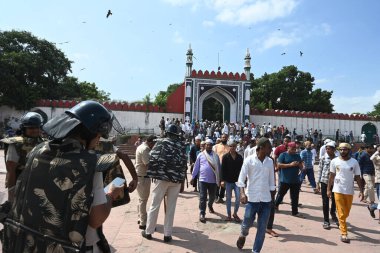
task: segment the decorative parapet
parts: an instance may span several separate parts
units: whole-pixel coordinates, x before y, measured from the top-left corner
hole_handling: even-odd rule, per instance
[[[282,110],[268,109],[264,110],[266,111],[260,111],[256,109],[251,109],[251,115],[277,116],[282,117],[290,117],[313,118],[328,119],[351,120],[374,121],[380,121],[380,117],[376,117],[370,116],[363,114],[355,114],[333,113],[329,113],[298,111]]]
[[[232,72],[226,73],[228,72],[224,72],[216,71],[218,72],[212,71],[210,72],[207,70],[203,72],[202,70],[195,71],[197,70],[192,70],[191,77],[194,78],[214,79],[232,80],[237,81],[247,81],[246,75],[244,73],[240,74],[237,71],[235,74]]]
[[[118,102],[107,101],[102,103],[106,108],[111,110],[114,111],[132,111],[153,112],[164,112],[164,109],[158,106],[152,105],[150,105],[148,109],[145,104],[136,103]],[[37,106],[44,107],[65,108],[70,108],[74,106],[80,102],[81,101],[67,100],[43,100],[45,99],[37,101]]]

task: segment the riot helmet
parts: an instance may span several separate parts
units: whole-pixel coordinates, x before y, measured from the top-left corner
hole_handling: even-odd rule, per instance
[[[112,127],[113,114],[104,107],[104,106],[97,102],[88,100],[89,101],[84,101],[71,108],[70,110],[65,111],[65,113],[70,115],[81,121],[81,122],[90,132],[95,134],[100,133],[103,138],[108,138],[109,132],[111,131]]]
[[[21,129],[27,127],[33,127],[40,128],[43,124],[43,119],[41,115],[35,112],[29,112],[22,116],[21,121],[20,127]]]
[[[74,128],[81,124],[92,134],[100,133],[103,138],[108,138],[110,132],[113,127],[120,133],[122,129],[120,125],[111,112],[107,110],[104,106],[97,102],[88,100],[81,102],[72,108],[65,111],[65,113],[59,116],[55,117],[46,123],[43,128],[47,134],[53,138],[57,139],[61,139],[66,137]],[[117,123],[119,125],[113,126],[113,123]]]
[[[172,124],[168,126],[168,130],[165,132],[168,134],[170,134],[178,136],[181,135],[177,132],[179,132],[178,129],[178,127],[174,124]]]

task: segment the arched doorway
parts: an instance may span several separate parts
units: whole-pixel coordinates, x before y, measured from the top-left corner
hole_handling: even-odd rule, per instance
[[[364,132],[366,136],[366,143],[372,144],[370,143],[375,143],[375,135],[377,135],[377,131],[376,126],[372,123],[369,122],[362,126],[361,134],[362,133]]]
[[[224,116],[223,110],[224,112],[223,104],[219,101],[213,97],[210,97],[203,101],[203,112],[202,110],[203,119],[211,121],[216,121],[223,122]]]
[[[202,119],[209,119],[203,115],[205,107],[210,107],[208,103],[212,103],[213,102],[204,103],[211,98],[212,98],[217,101],[222,105],[223,110],[221,119],[219,121],[223,122],[227,121],[230,122],[235,122],[236,120],[236,116],[237,104],[233,97],[227,92],[223,89],[222,89],[218,87],[210,89],[201,95],[199,99],[199,112],[199,118]],[[206,112],[208,110],[216,110],[217,108],[211,109],[215,106],[220,106],[216,103],[213,107],[211,104],[211,108],[206,108]]]

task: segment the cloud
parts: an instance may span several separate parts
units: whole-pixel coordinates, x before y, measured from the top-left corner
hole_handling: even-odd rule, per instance
[[[317,79],[313,82],[316,84],[322,84],[327,83],[330,81],[326,78],[320,78],[322,79]]]
[[[355,112],[366,113],[372,111],[373,111],[373,106],[379,102],[380,100],[380,90],[376,90],[373,94],[372,96],[358,96],[352,97],[342,96],[336,97],[333,95],[331,100],[334,107],[335,112],[342,113],[351,113]]]
[[[221,22],[236,25],[249,25],[267,21],[271,21],[276,19],[285,17],[291,14],[298,5],[298,0],[253,0],[212,0],[211,5],[217,12],[216,19]]]
[[[213,27],[215,24],[215,22],[208,20],[206,20],[202,22],[202,25],[205,27]]]
[[[177,30],[174,34],[173,38],[173,42],[177,44],[181,44],[184,43],[184,39],[183,38]]]
[[[290,33],[286,33],[279,31],[274,32],[270,33],[260,40],[259,41],[259,47],[257,51],[262,52],[271,48],[280,46],[281,47],[285,47],[292,44],[300,42],[302,40],[297,34],[295,31]]]
[[[214,11],[215,13],[215,19],[220,22],[235,25],[243,25],[245,26],[262,22],[275,20],[276,19],[285,17],[291,14],[297,6],[300,0],[162,0],[166,3],[176,7],[181,6],[190,5],[193,11],[197,10],[202,5]]]

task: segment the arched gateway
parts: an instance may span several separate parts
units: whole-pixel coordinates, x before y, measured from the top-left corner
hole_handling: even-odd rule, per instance
[[[193,61],[192,60],[193,54],[190,46],[187,52],[187,68],[185,82],[185,120],[189,121],[207,119],[204,114],[206,112],[215,112],[215,110],[207,110],[210,109],[216,109],[217,116],[212,119],[219,119],[223,121],[236,122],[242,122],[249,119],[250,111],[250,89],[251,85],[250,80],[251,75],[250,70],[250,62],[251,58],[248,49],[245,58],[245,73],[241,74],[237,73],[217,72],[212,71],[210,72],[206,70],[205,72],[192,70]],[[221,111],[219,112],[217,108],[205,108],[205,106],[212,106],[217,100],[221,105]],[[211,98],[213,101],[210,103]]]

